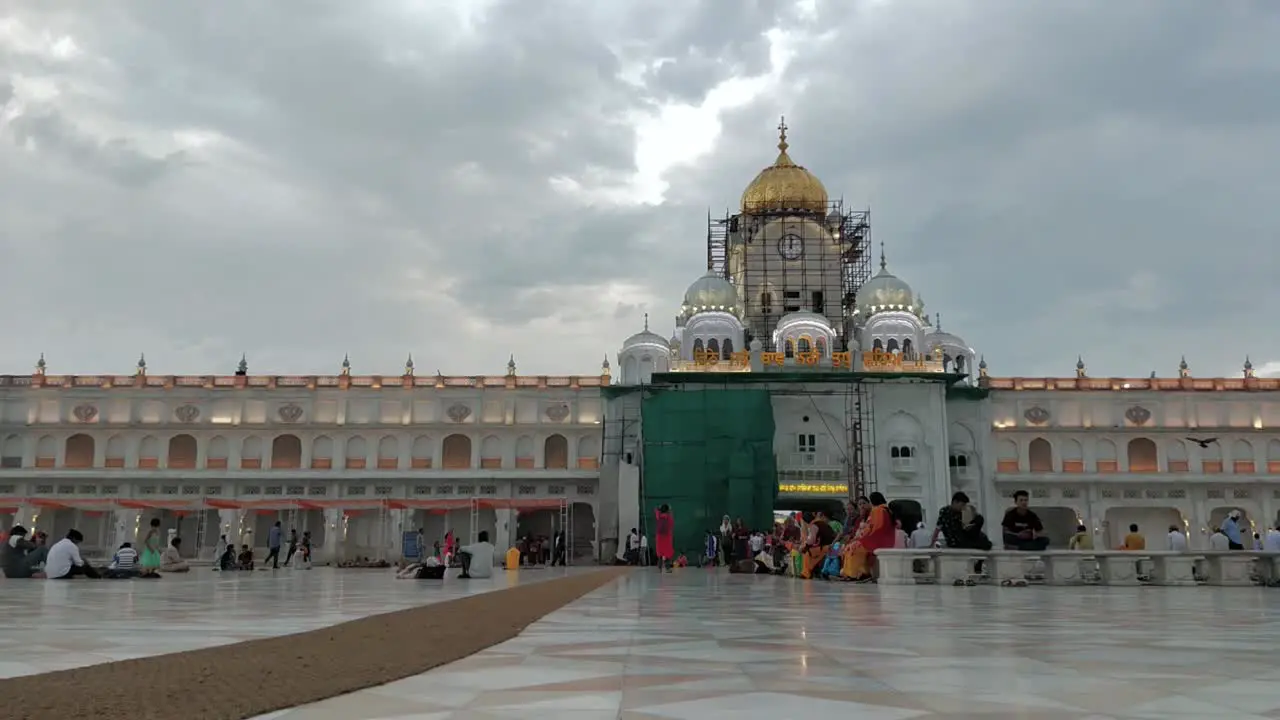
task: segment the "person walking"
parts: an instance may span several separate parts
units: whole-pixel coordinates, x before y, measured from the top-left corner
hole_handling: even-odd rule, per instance
[[[273,569],[279,569],[279,559],[282,542],[282,525],[280,521],[276,521],[269,532],[268,546],[269,552],[267,557],[264,561],[264,567],[267,562],[271,562]]]

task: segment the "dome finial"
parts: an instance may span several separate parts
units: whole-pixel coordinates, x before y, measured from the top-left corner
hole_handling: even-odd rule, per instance
[[[778,148],[780,152],[785,153],[789,147],[786,133],[788,128],[785,122],[785,116],[781,116],[779,126],[778,124],[779,138]]]
[[[42,351],[36,364],[36,375],[45,375],[47,367],[45,356]]]
[[[514,354],[511,354],[507,365],[507,377],[514,377],[517,373],[517,368],[516,363],[514,359]]]
[[[1250,359],[1247,354],[1243,367],[1244,378],[1251,378],[1255,377],[1254,369]]]
[[[414,363],[413,358],[411,353],[409,353],[405,365],[405,369],[404,376],[410,376],[414,375],[415,366]]]
[[[1186,378],[1190,377],[1189,367],[1184,354],[1181,358],[1179,365],[1179,376],[1182,378]]]
[[[1086,367],[1081,355],[1078,358],[1076,365],[1076,376],[1079,378],[1083,378],[1087,377],[1086,372]]]
[[[940,313],[935,313],[935,329],[940,332],[942,331],[941,318]]]
[[[881,271],[885,271],[887,269],[887,265],[885,253],[885,243],[881,240],[880,247],[881,251],[880,256],[880,267]]]
[[[649,315],[646,311],[644,314],[644,331],[649,332]]]
[[[340,374],[343,376],[349,376],[351,373],[351,364],[349,358],[349,354],[344,354],[344,357],[341,366]]]

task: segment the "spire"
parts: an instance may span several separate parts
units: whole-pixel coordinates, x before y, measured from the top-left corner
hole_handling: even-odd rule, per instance
[[[610,370],[611,368],[607,354],[606,354],[603,359],[601,368],[604,374],[606,375],[610,374]]]
[[[1255,377],[1254,369],[1249,356],[1246,356],[1243,367],[1244,378],[1251,378]]]
[[[939,332],[943,331],[942,330],[941,319],[940,313],[935,313],[935,330]]]
[[[516,375],[517,366],[514,359],[514,355],[512,354],[509,359],[507,366],[507,376],[512,377]]]
[[[880,269],[882,272],[887,270],[887,264],[885,254],[885,245],[883,241],[881,241],[880,246],[881,250],[880,257]]]
[[[781,116],[779,126],[778,124],[779,136],[779,142],[777,147],[781,153],[786,153],[789,147],[786,133],[788,128],[785,122],[785,116]]]
[[[1179,364],[1179,377],[1184,378],[1190,377],[1189,367],[1184,355],[1182,357]]]
[[[145,354],[141,354],[137,363],[137,375],[145,375],[146,373],[147,366],[145,358]]]
[[[409,353],[405,364],[405,376],[412,376],[414,373],[414,363],[411,352]]]
[[[644,331],[647,332],[649,331],[649,315],[646,311],[644,314]]]
[[[247,374],[248,367],[247,360],[247,354],[242,352],[242,356],[237,366],[236,374],[242,376]]]
[[[1086,367],[1082,358],[1082,356],[1078,356],[1078,359],[1076,365],[1076,377],[1081,378],[1087,377],[1086,372]]]
[[[341,365],[341,375],[345,376],[349,376],[351,373],[351,366],[348,354],[344,354],[344,358]]]
[[[36,371],[35,375],[45,375],[47,367],[47,365],[43,351],[39,356],[39,358],[35,366]]]

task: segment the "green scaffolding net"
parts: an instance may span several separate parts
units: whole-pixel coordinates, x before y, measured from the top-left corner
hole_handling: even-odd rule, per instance
[[[668,503],[675,519],[675,551],[694,560],[701,555],[706,531],[718,531],[723,515],[743,519],[749,528],[770,528],[777,491],[776,462],[773,449],[775,428],[770,392],[759,389],[712,389],[654,390],[645,397],[642,404],[643,458],[642,512],[651,536],[655,508]]]

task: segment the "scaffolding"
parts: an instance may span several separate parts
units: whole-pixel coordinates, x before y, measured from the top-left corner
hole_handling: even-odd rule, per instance
[[[851,499],[868,495],[877,489],[875,465],[875,440],[872,393],[870,385],[859,380],[848,383],[845,400],[846,409],[847,445],[848,451],[846,455],[848,485]]]
[[[855,300],[858,291],[871,276],[870,210],[847,210],[839,199],[828,203],[825,212],[752,208],[719,219],[708,217],[707,256],[708,270],[731,281],[738,289],[748,335],[747,342],[758,338],[765,351],[775,351],[773,332],[779,319],[790,312],[808,311],[823,315],[840,334],[838,351],[847,350],[853,342]]]

